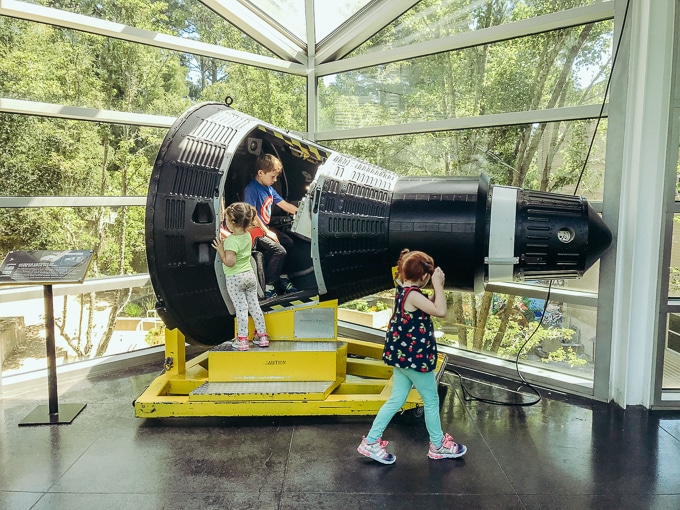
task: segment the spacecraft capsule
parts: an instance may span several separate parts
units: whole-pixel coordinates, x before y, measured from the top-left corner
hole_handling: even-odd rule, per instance
[[[613,235],[585,198],[492,185],[487,177],[406,177],[320,145],[219,103],[203,103],[190,109],[178,118],[165,137],[152,172],[146,206],[145,232],[148,266],[160,316],[170,329],[178,327],[191,343],[215,346],[234,336],[234,311],[225,286],[221,263],[210,243],[220,232],[220,209],[243,198],[243,190],[253,175],[255,158],[262,153],[272,153],[283,162],[283,172],[274,186],[284,199],[299,206],[294,219],[274,206],[271,224],[290,231],[295,246],[288,254],[286,272],[299,292],[261,301],[263,310],[310,298],[337,299],[340,303],[393,287],[391,269],[403,248],[427,251],[446,274],[447,289],[481,292],[486,281],[514,281],[580,277],[609,247]],[[261,267],[263,255],[253,252]]]

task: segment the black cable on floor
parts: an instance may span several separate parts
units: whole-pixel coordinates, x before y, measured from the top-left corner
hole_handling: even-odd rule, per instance
[[[472,401],[476,401],[494,405],[513,407],[522,407],[533,406],[541,401],[542,397],[538,389],[525,379],[519,369],[519,358],[522,351],[541,326],[543,324],[550,298],[552,281],[550,281],[548,287],[548,292],[545,301],[541,317],[536,327],[523,343],[517,353],[515,360],[515,365],[516,371],[523,385],[519,387],[525,386],[533,392],[537,398],[528,402],[511,402],[485,398],[474,395],[465,387],[461,374],[454,370],[449,371],[458,376],[463,396],[464,401],[468,402]]]

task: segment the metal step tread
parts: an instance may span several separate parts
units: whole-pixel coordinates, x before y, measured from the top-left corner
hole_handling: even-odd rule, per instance
[[[290,394],[321,393],[326,391],[336,381],[263,381],[241,382],[206,382],[192,391],[189,395],[224,395],[247,394]]]
[[[243,353],[252,352],[332,352],[337,350],[343,343],[334,341],[300,341],[287,340],[283,341],[270,341],[270,345],[265,349],[251,343],[248,351],[238,351]],[[211,352],[224,352],[237,351],[233,345],[231,340],[218,345],[211,349]]]

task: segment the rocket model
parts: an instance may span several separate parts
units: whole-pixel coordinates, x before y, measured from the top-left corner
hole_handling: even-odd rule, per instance
[[[221,263],[210,243],[220,233],[220,209],[243,198],[244,187],[252,179],[255,159],[262,153],[272,153],[282,161],[284,170],[275,186],[282,197],[300,208],[294,218],[274,207],[271,224],[290,229],[295,248],[288,253],[288,275],[299,292],[261,301],[262,310],[274,309],[295,300],[319,296],[320,300],[337,299],[340,303],[391,288],[394,284],[391,270],[403,248],[426,251],[445,272],[447,289],[481,292],[485,281],[512,281],[578,278],[611,246],[612,233],[584,198],[489,184],[488,177],[406,177],[327,148],[218,103],[203,103],[188,110],[176,121],[165,137],[152,172],[146,207],[146,245],[149,270],[160,315],[170,329],[179,328],[191,343],[215,346],[234,336],[233,307],[226,291]]]

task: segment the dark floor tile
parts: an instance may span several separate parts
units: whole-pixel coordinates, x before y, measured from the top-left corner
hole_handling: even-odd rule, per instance
[[[424,419],[413,419],[406,416],[396,416],[386,430],[383,438],[389,441],[388,450],[397,456],[397,462],[392,465],[383,465],[360,455],[356,450],[362,438],[369,430],[373,417],[352,423],[329,424],[323,427],[299,425],[296,429],[292,440],[285,487],[285,492],[321,492],[371,493],[377,487],[391,487],[403,492],[414,492],[452,494],[513,494],[514,490],[493,456],[465,415],[464,409],[455,403],[455,394],[450,394],[442,404],[442,426],[469,448],[468,453],[460,459],[432,460],[427,457],[429,441]]]
[[[47,425],[19,427],[12,418],[10,426],[3,426],[2,437],[2,446],[0,452],[0,464],[4,467],[0,472],[0,490],[11,491],[45,491],[63,475],[77,459],[81,457],[96,439],[96,435],[86,436],[71,433],[67,426]]]
[[[279,498],[278,494],[262,493],[226,492],[213,493],[152,492],[141,494],[89,494],[67,493],[47,493],[32,510],[52,510],[57,509],[80,510],[127,510],[141,507],[145,510],[168,510],[189,509],[212,510],[277,510],[279,503]]]
[[[17,424],[37,406],[46,403],[46,388],[0,397],[0,508],[72,509],[161,508],[296,508],[429,508],[532,509],[630,508],[679,509],[680,447],[680,416],[666,413],[651,413],[636,407],[624,411],[615,406],[542,391],[543,399],[534,406],[510,407],[469,400],[455,376],[445,375],[441,404],[442,428],[469,449],[463,459],[435,461],[427,458],[428,439],[424,419],[397,415],[384,434],[398,460],[393,466],[384,466],[358,454],[355,449],[372,424],[373,416],[355,416],[135,419],[132,402],[158,374],[159,366],[149,365],[60,383],[60,402],[86,402],[87,408],[69,425],[21,427]],[[513,385],[484,382],[465,381],[466,387],[492,398],[524,400],[531,396],[507,396]]]
[[[143,427],[140,420],[137,427],[119,430],[114,434],[104,434],[83,454],[59,480],[51,490],[58,492],[101,493],[132,493],[173,491],[192,492],[233,491],[274,492],[280,488],[285,467],[292,430],[288,428],[262,429],[251,427],[213,426],[185,426],[180,422],[163,426]]]
[[[463,496],[446,494],[390,493],[381,492],[379,487],[374,492],[357,494],[335,493],[314,493],[310,492],[298,493],[285,493],[282,497],[280,510],[344,510],[348,509],[359,510],[394,510],[419,508],[440,509],[455,508],[469,510],[524,510],[525,508],[518,496],[510,495],[467,495]]]
[[[675,438],[676,440],[680,441],[680,413],[676,412],[659,412],[653,414],[654,418],[658,420],[659,427]]]
[[[574,494],[609,494],[622,493],[639,494],[674,493],[677,489],[677,481],[680,476],[680,443],[658,428],[646,413],[640,414],[634,410],[624,413],[616,409],[609,412],[593,411],[589,420],[577,409],[573,414],[569,408],[562,409],[560,415],[546,407],[547,415],[537,424],[532,419],[527,420],[526,434],[517,428],[517,449],[511,456],[499,449],[495,440],[489,440],[492,449],[496,452],[500,464],[508,474],[519,493],[543,493],[546,485],[550,484],[556,492]],[[544,426],[543,421],[556,420],[549,426]]]
[[[7,491],[0,491],[0,509],[23,510],[29,510],[33,508],[35,504],[43,494],[42,493]]]
[[[594,510],[605,509],[628,510],[677,510],[680,506],[680,495],[589,495],[555,494],[553,495],[521,495],[520,497],[527,510]]]

